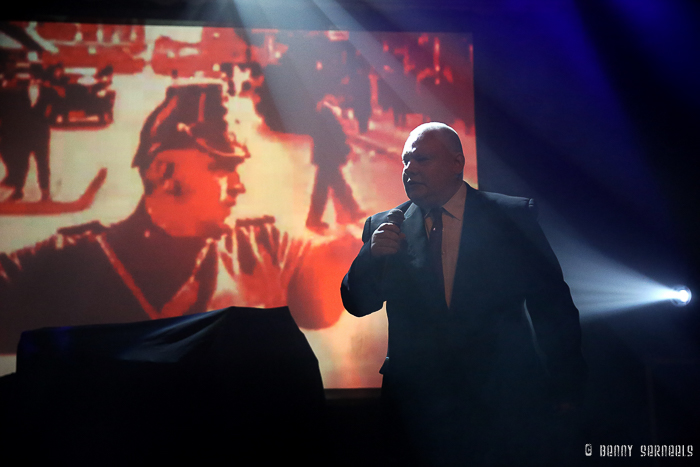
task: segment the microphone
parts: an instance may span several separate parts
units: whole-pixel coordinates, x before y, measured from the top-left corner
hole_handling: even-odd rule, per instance
[[[387,221],[392,224],[396,225],[397,227],[401,228],[402,224],[405,219],[404,212],[397,208],[394,208],[388,212],[387,217]],[[381,284],[382,290],[387,290],[387,283],[386,279],[389,274],[390,264],[389,266],[388,258],[384,258],[384,264],[382,268],[381,277]]]
[[[404,212],[399,209],[395,208],[388,212],[387,217],[387,221],[395,225],[401,229],[402,224],[405,219]]]

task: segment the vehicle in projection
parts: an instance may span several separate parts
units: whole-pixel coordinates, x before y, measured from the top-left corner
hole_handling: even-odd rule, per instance
[[[112,87],[113,68],[109,65],[98,71],[94,68],[67,68],[60,81],[50,83],[56,90],[56,102],[52,109],[51,120],[53,125],[68,125],[92,122],[103,124],[110,124],[113,120],[113,114],[116,92]]]

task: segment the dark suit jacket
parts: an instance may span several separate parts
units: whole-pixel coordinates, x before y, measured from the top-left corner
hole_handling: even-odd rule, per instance
[[[409,201],[398,207],[406,214],[401,230],[407,235],[400,253],[390,257],[372,258],[370,251],[371,233],[386,220],[388,211],[367,218],[363,234],[364,244],[342,283],[341,292],[345,308],[356,317],[380,310],[385,300],[389,326],[389,345],[387,358],[381,371],[384,375],[383,387],[391,384],[398,388],[421,387],[416,396],[453,390],[452,394],[469,394],[475,403],[498,407],[528,404],[534,395],[545,396],[552,402],[580,400],[586,370],[580,349],[581,339],[578,311],[574,305],[557,260],[537,222],[532,200],[478,191],[467,185],[468,189],[451,305],[448,310],[442,287],[431,273],[428,258],[428,241],[420,208]]]

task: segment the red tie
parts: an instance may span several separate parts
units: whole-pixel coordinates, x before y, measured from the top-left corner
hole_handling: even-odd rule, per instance
[[[442,207],[434,208],[428,213],[432,220],[432,227],[429,236],[429,246],[431,266],[434,273],[444,287],[444,280],[442,262],[442,235],[443,231],[442,214]]]

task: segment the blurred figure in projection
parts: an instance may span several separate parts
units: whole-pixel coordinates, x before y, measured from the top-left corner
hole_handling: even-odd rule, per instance
[[[12,108],[12,97],[16,95],[13,92],[16,86],[15,72],[12,68],[4,71],[0,87],[0,159],[5,167],[5,174],[0,183],[1,187],[8,187],[7,181],[9,176],[9,163],[6,159],[5,152],[5,145],[7,130],[8,129],[7,122],[8,118],[12,118],[12,112],[8,111]]]
[[[410,89],[409,95],[404,93],[400,94],[394,88],[401,79],[396,77],[401,73],[408,77],[408,73],[398,60],[398,56],[391,52],[389,45],[385,43],[380,65],[378,69],[377,86],[377,97],[379,106],[385,111],[392,109],[395,128],[406,128],[406,116],[411,110],[407,104],[407,102],[415,101],[414,89]]]
[[[45,90],[51,90],[50,94],[53,105],[51,116],[57,124],[69,124],[69,112],[66,97],[66,89],[69,84],[69,78],[65,73],[64,64],[60,62],[48,68],[44,85]]]
[[[271,217],[239,220],[233,229],[226,222],[239,195],[246,191],[236,169],[249,155],[247,149],[228,134],[221,84],[206,83],[169,87],[164,100],[146,119],[132,166],[138,169],[143,182],[144,194],[133,214],[119,223],[106,227],[97,222],[60,229],[56,235],[34,246],[9,254],[0,254],[0,353],[14,353],[21,331],[38,327],[127,322],[179,316],[232,305],[259,307],[286,306],[286,289],[303,253],[302,243],[280,235]]]
[[[348,77],[348,83],[350,98],[350,102],[355,117],[358,123],[358,133],[363,134],[369,130],[369,121],[372,113],[371,100],[371,85],[369,77],[370,69],[371,68],[367,60],[361,55],[359,51],[355,51],[354,55],[351,59],[350,73]]]
[[[50,127],[49,122],[56,99],[54,98],[55,90],[43,80],[43,69],[33,68],[29,84],[21,83],[14,69],[9,71],[5,85],[2,91],[2,104],[0,108],[0,117],[2,121],[0,139],[0,151],[3,155],[3,161],[6,165],[7,175],[1,184],[13,190],[6,201],[18,201],[24,197],[24,188],[29,168],[30,156],[34,153],[37,169],[42,202],[50,200],[50,172],[49,161]]]
[[[332,96],[326,96],[317,104],[315,124],[309,128],[309,134],[313,140],[312,164],[317,167],[306,226],[309,230],[324,235],[330,226],[321,220],[328,200],[329,189],[332,189],[337,221],[341,224],[354,223],[364,218],[365,214],[360,208],[353,196],[351,188],[344,178],[341,169],[346,163],[351,149],[346,142],[346,136],[340,123],[337,119],[333,111],[334,104]]]
[[[263,121],[256,112],[255,105],[260,98],[255,91],[263,81],[263,77],[260,72],[256,77],[252,73],[252,68],[243,68],[239,65],[234,67],[231,63],[225,63],[221,65],[223,71],[222,76],[226,89],[226,106],[228,110],[226,118],[229,126],[229,130],[235,133],[239,142],[245,144],[256,136],[258,128]]]

